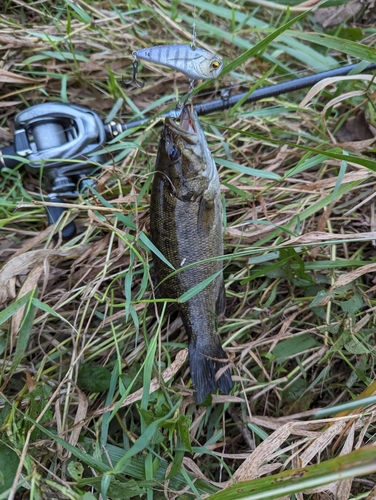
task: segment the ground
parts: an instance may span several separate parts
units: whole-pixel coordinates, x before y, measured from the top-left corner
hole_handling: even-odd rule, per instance
[[[85,174],[96,181],[89,191],[66,201],[65,222],[74,221],[78,234],[67,242],[53,236],[59,230],[47,224],[48,165],[2,169],[0,180],[0,348],[2,356],[0,378],[0,498],[122,499],[127,498],[221,498],[376,499],[374,458],[376,385],[374,379],[376,260],[373,71],[323,82],[316,87],[298,90],[203,116],[201,122],[220,174],[225,220],[225,261],[226,312],[219,320],[218,331],[229,358],[235,387],[230,395],[213,394],[200,407],[194,404],[186,354],[187,337],[177,313],[155,308],[152,254],[149,233],[150,187],[160,132],[159,114],[176,107],[177,95],[183,98],[188,88],[187,78],[175,71],[145,63],[139,70],[145,87],[121,86],[121,79],[132,79],[132,50],[167,43],[190,43],[194,21],[199,45],[224,58],[224,70],[217,80],[197,84],[192,101],[197,104],[220,99],[222,88],[234,95],[359,61],[375,62],[373,10],[372,3],[341,2],[309,12],[307,3],[287,10],[281,3],[187,1],[180,3],[117,1],[57,2],[9,0],[0,8],[0,144],[13,145],[16,113],[44,102],[76,104],[91,109],[103,120],[127,124],[145,117],[154,117],[144,126],[129,129],[102,145],[108,160],[85,158]]]

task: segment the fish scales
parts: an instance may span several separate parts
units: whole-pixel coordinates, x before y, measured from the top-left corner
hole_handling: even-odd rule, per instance
[[[204,133],[199,123],[197,115],[192,108],[184,107],[180,126],[168,117],[161,134],[151,192],[150,211],[150,223],[151,239],[154,244],[173,266],[178,269],[204,259],[211,259],[223,255],[223,240],[222,207],[220,197],[220,184],[216,166],[208,148]],[[190,369],[196,400],[200,404],[216,386],[224,393],[229,393],[232,387],[231,375],[228,367],[223,370],[221,376],[216,380],[217,371],[226,366],[227,356],[223,350],[216,330],[218,314],[224,313],[225,297],[222,270],[223,265],[221,260],[211,260],[186,269],[163,281],[173,270],[155,256],[153,257],[159,297],[176,299],[186,292],[214,274],[219,274],[206,288],[184,303],[176,303],[189,338],[189,355]]]
[[[186,44],[173,44],[169,45],[162,45],[138,50],[133,52],[134,57],[137,59],[145,60],[158,65],[162,65],[179,71],[192,80],[215,78],[219,75],[223,67],[223,62],[218,56],[204,49]]]

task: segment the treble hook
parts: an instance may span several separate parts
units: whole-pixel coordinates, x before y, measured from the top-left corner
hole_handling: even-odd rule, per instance
[[[143,88],[145,84],[145,82],[137,79],[138,73],[138,67],[139,63],[137,59],[134,55],[134,59],[132,63],[133,69],[133,75],[131,80],[129,81],[124,81],[124,77],[123,76],[121,82],[123,86],[128,85],[134,84],[139,88]]]

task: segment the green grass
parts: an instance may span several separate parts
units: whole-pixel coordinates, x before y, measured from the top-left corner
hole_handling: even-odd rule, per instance
[[[371,499],[375,481],[375,366],[375,170],[373,80],[340,78],[312,94],[306,106],[301,104],[309,89],[205,116],[201,120],[219,169],[226,217],[224,272],[227,302],[225,315],[219,322],[219,333],[230,358],[235,387],[231,395],[214,394],[200,406],[194,404],[186,354],[187,338],[179,318],[169,314],[168,300],[153,297],[152,255],[156,250],[149,238],[150,187],[160,132],[157,118],[143,128],[127,130],[104,146],[110,160],[98,170],[96,188],[68,203],[67,218],[76,222],[78,234],[69,242],[56,242],[44,215],[47,189],[44,175],[33,175],[24,168],[0,171],[0,498],[60,499],[193,498],[233,499],[286,498],[304,500],[322,498]],[[169,70],[145,64],[140,72],[145,88],[122,87],[119,81],[131,79],[132,50],[162,43],[189,43],[195,21],[199,43],[223,57],[226,67],[217,82],[209,81],[196,85],[194,103],[218,98],[217,89],[234,84],[233,94],[349,63],[350,57],[374,63],[374,18],[366,5],[353,17],[338,26],[323,28],[311,13],[282,9],[282,2],[269,7],[262,2],[150,1],[24,2],[6,0],[0,8],[0,145],[11,144],[13,116],[29,106],[48,101],[74,103],[95,110],[103,120],[127,122],[173,109],[178,95],[184,96],[189,86],[186,78]],[[364,116],[353,129],[350,120],[361,112]],[[206,282],[179,299],[185,301]]]

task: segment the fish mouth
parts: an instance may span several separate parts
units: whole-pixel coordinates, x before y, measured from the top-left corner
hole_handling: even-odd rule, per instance
[[[187,105],[182,108],[182,111],[180,117],[180,128],[190,133],[198,134],[197,133],[197,125],[195,119],[193,115],[193,105],[191,104],[192,105]]]
[[[182,138],[188,143],[193,145],[197,143],[198,139],[198,119],[192,104],[188,104],[183,106],[180,116],[180,122],[178,125],[172,118],[166,118],[166,124],[173,134],[175,134]]]

